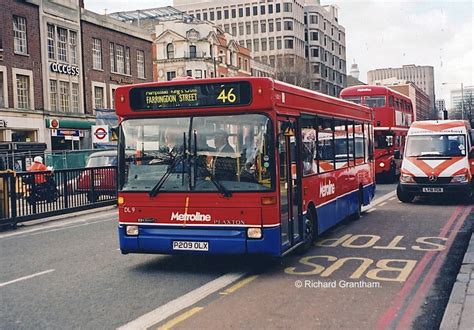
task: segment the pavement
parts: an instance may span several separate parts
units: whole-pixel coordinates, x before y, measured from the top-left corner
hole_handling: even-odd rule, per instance
[[[461,266],[460,270],[450,296],[443,318],[440,329],[445,330],[460,329],[458,330],[470,329],[470,330],[474,329],[474,236],[471,232],[471,238]]]

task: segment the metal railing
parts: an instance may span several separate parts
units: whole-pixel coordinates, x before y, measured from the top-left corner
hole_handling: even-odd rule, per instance
[[[0,225],[14,225],[18,223],[66,213],[115,204],[117,196],[117,167],[103,167],[70,169],[39,172],[16,172],[8,171],[0,173]]]

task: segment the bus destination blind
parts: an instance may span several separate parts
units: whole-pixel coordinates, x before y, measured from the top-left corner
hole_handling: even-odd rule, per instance
[[[132,109],[137,111],[144,110],[176,109],[183,108],[196,108],[247,105],[251,103],[251,87],[249,82],[231,82],[229,83],[217,83],[186,85],[164,86],[155,86],[136,88],[130,89],[130,105]]]

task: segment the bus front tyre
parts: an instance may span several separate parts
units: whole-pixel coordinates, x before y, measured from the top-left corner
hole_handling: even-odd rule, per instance
[[[414,197],[414,195],[410,193],[406,192],[403,192],[399,184],[397,187],[397,196],[400,201],[404,203],[410,203],[413,201]]]
[[[312,246],[314,241],[315,241],[316,237],[314,226],[314,218],[310,210],[308,209],[305,216],[304,223],[304,236],[305,242],[298,248],[297,253],[299,254],[303,254],[307,252]]]

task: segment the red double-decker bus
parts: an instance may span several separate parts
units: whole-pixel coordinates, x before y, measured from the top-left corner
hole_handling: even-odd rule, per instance
[[[373,135],[370,109],[348,102],[266,78],[217,78],[152,83],[119,87],[115,92],[117,114],[121,117],[119,144],[119,236],[121,253],[155,253],[262,254],[281,256],[297,248],[308,249],[316,236],[349,216],[359,217],[362,205],[368,205],[374,194]]]
[[[409,126],[414,119],[412,102],[410,98],[387,87],[379,86],[362,85],[349,87],[342,90],[340,96],[344,99],[355,103],[364,105],[374,110],[374,119],[373,123],[374,127],[375,145],[375,165],[377,178],[387,182],[394,182],[399,174],[404,151],[405,141]]]

